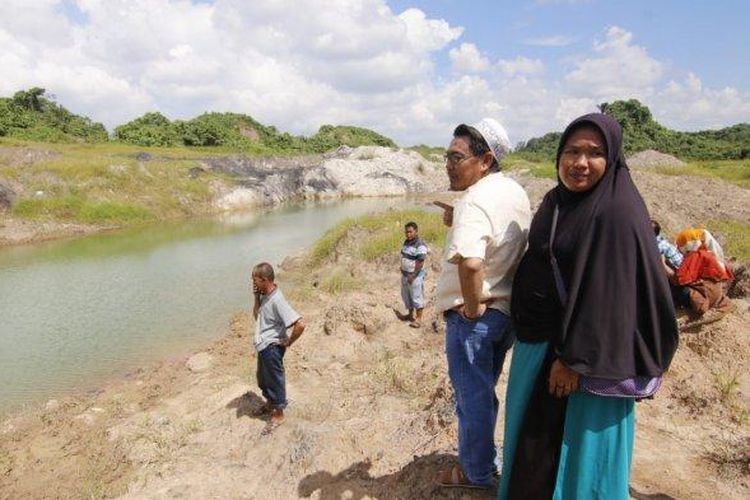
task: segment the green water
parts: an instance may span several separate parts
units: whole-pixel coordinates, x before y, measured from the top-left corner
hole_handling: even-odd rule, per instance
[[[263,213],[235,215],[215,219],[147,227],[129,231],[0,250],[0,408],[5,411],[79,390],[96,388],[102,381],[159,359],[182,356],[198,346],[225,333],[232,313],[249,306],[249,267],[263,259],[277,265],[286,256],[305,248],[340,220],[404,202],[379,199],[289,206]]]

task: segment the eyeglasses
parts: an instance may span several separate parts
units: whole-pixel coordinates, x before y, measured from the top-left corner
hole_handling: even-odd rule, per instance
[[[462,163],[468,159],[476,157],[475,155],[468,156],[464,156],[459,153],[447,153],[443,155],[443,157],[445,162],[447,166],[454,167],[458,167]]]

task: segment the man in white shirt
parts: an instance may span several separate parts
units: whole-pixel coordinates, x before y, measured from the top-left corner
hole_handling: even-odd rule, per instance
[[[446,351],[450,378],[454,389],[459,427],[459,466],[440,472],[436,481],[443,486],[495,487],[497,470],[494,434],[499,405],[495,389],[507,351],[515,340],[510,318],[510,296],[514,274],[526,247],[531,215],[529,200],[522,186],[499,172],[499,161],[511,149],[507,134],[496,120],[484,119],[474,126],[458,125],[445,157],[447,172],[452,190],[465,192],[454,207],[437,202],[444,210],[444,221],[449,227],[442,272],[437,285],[436,301],[446,320]]]

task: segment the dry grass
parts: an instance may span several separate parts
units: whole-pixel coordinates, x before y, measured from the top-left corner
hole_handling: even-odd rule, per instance
[[[740,262],[750,263],[750,225],[739,221],[729,220],[723,221],[711,221],[707,223],[707,227],[711,232],[724,237],[724,249],[727,255],[734,257]]]
[[[161,148],[138,148],[117,144],[43,144],[10,142],[11,146],[43,148],[58,154],[43,157],[30,165],[0,164],[0,176],[15,180],[24,186],[26,192],[18,199],[13,211],[14,215],[26,219],[71,221],[95,224],[118,225],[131,225],[152,220],[185,216],[207,208],[211,201],[210,180],[224,178],[207,172],[195,179],[189,176],[190,169],[198,165],[201,154],[195,151]],[[135,156],[145,150],[153,157],[150,161],[141,162]],[[0,145],[9,145],[8,141],[0,141]]]
[[[742,480],[747,480],[750,476],[750,439],[746,438],[742,439],[738,439],[733,436],[726,435],[714,440],[712,448],[705,453],[704,457],[715,466],[719,475],[722,479],[731,481]]]
[[[665,167],[654,167],[654,171],[664,175],[681,176],[687,175],[699,177],[712,177],[722,179],[745,188],[750,188],[750,160],[723,160],[701,161],[693,161],[684,166]]]
[[[320,289],[332,295],[338,295],[345,292],[354,290],[358,285],[358,281],[347,270],[340,268],[335,268],[321,280]]]

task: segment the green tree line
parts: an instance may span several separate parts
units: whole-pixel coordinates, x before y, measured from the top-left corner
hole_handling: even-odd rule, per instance
[[[750,158],[750,124],[743,123],[717,130],[710,130],[695,132],[684,132],[671,130],[655,121],[649,108],[635,99],[625,101],[621,100],[599,105],[599,110],[617,119],[623,129],[624,137],[624,149],[627,156],[640,151],[651,149],[670,154],[686,160],[729,160]],[[539,138],[533,138],[517,146],[516,151],[520,156],[535,160],[554,160],[561,133],[551,132]]]
[[[190,120],[170,120],[159,112],[151,112],[115,128],[111,139],[102,124],[93,122],[88,118],[73,114],[46,95],[45,89],[36,87],[25,91],[19,91],[11,98],[0,98],[0,136],[47,142],[103,142],[111,140],[146,147],[168,147],[177,146],[200,147],[223,147],[260,153],[291,154],[324,153],[343,145],[354,147],[366,145],[397,147],[392,140],[371,130],[362,127],[323,125],[314,136],[304,137],[278,131],[275,127],[261,124],[248,115],[233,113],[205,113]]]
[[[45,89],[35,87],[28,90],[16,92],[12,98],[0,98],[0,136],[8,136],[31,140],[50,142],[71,142],[75,141],[96,142],[108,141],[107,131],[101,123],[94,122],[88,118],[73,114],[62,106],[45,97]]]

